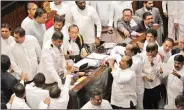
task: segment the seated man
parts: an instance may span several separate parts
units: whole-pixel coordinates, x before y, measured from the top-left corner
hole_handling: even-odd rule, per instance
[[[139,28],[138,24],[140,24],[142,20],[140,20],[142,19],[136,16],[132,16],[132,10],[130,9],[124,9],[123,12],[123,16],[122,18],[118,20],[117,24],[117,28],[119,32],[123,33],[125,36],[125,37],[129,37],[133,31],[138,32],[139,32]]]
[[[102,99],[102,95],[101,91],[97,88],[95,89],[93,89],[90,94],[90,101],[89,101],[80,109],[112,109],[111,104],[106,100]]]
[[[44,99],[44,100],[40,102],[39,109],[67,109],[68,104],[69,100],[69,92],[71,80],[72,75],[67,75],[66,78],[65,84],[63,89],[61,89],[61,86],[56,85],[52,87],[49,91],[49,96],[51,97]]]
[[[69,58],[73,60],[75,62],[77,62],[87,55],[88,54],[84,55],[84,52],[82,48],[83,48],[84,44],[83,37],[79,34],[79,30],[78,26],[73,24],[73,25],[70,26],[68,30],[69,32],[69,37],[70,37],[69,41],[68,50]]]
[[[177,108],[178,109],[184,109],[184,95],[178,95],[175,100],[175,104]]]

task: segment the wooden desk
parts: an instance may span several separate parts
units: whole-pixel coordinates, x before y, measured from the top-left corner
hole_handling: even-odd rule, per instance
[[[104,66],[101,66],[98,68],[93,72],[85,79],[79,83],[79,84],[72,88],[69,93],[70,95],[70,99],[68,105],[68,109],[80,109],[83,105],[89,101],[90,97],[89,98],[90,90],[94,88],[98,88],[102,90],[103,95],[103,99],[110,100],[110,96],[112,83],[113,79],[109,68]]]

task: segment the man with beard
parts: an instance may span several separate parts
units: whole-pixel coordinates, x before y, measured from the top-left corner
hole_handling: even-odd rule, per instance
[[[135,11],[135,15],[140,17],[143,18],[143,14],[146,12],[150,12],[153,16],[153,20],[155,24],[156,23],[160,25],[161,26],[163,26],[163,21],[162,21],[160,13],[158,8],[154,7],[153,6],[153,1],[144,1],[144,6],[141,8]]]
[[[163,28],[163,22],[158,8],[154,7],[153,6],[153,1],[144,1],[144,6],[141,8],[135,11],[135,15],[140,17],[143,18],[143,14],[146,12],[150,12],[152,14],[153,18],[154,26],[158,32],[159,33],[161,34],[158,34],[158,36],[157,40],[159,44],[162,44],[162,40]]]
[[[164,76],[167,76],[168,75],[167,82],[167,86],[166,88],[167,90],[168,104],[163,108],[168,109],[176,109],[175,102],[175,98],[179,95],[183,93],[183,90],[184,86],[183,88],[184,76],[184,66],[183,68],[184,61],[184,57],[181,55],[176,55],[174,58],[174,66],[172,68],[168,68],[168,70],[164,72]]]
[[[66,15],[66,19],[68,24],[66,25],[70,26],[72,24],[76,24],[79,28],[79,33],[83,36],[84,42],[84,43],[89,45],[91,51],[93,51],[95,48],[95,42],[98,43],[100,42],[101,32],[101,23],[97,13],[94,8],[88,5],[86,5],[86,1],[74,1],[76,2],[76,6],[72,7],[71,10],[70,14]],[[97,33],[97,37],[95,34],[95,26],[93,25],[96,25]]]
[[[110,104],[107,100],[102,99],[102,95],[101,91],[97,88],[95,89],[93,89],[90,94],[90,101],[85,104],[81,109],[112,109],[111,105]]]
[[[65,20],[64,16],[55,15],[54,20],[54,26],[53,26],[46,31],[44,35],[43,42],[43,46],[41,47],[44,47],[47,43],[51,43],[51,39],[54,32],[59,31],[63,34],[64,38],[63,37],[64,50],[66,54],[67,48],[69,37],[68,30],[66,26],[65,25]]]
[[[52,86],[57,85],[57,82],[59,86],[62,87],[61,79],[60,77],[64,78],[63,77],[64,73],[66,73],[67,72],[65,68],[66,64],[65,57],[64,58],[63,41],[63,35],[60,31],[56,31],[52,36],[52,42],[48,43],[44,47],[42,50],[42,54],[38,72],[43,73],[46,79],[45,82],[46,83],[44,89],[45,89],[49,90]]]

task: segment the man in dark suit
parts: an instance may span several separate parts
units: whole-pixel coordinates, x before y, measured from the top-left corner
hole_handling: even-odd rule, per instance
[[[143,19],[140,25],[139,26],[139,31],[141,32],[145,32],[149,29],[152,28],[153,24],[153,17],[151,13],[149,12],[145,12],[143,15]]]
[[[4,94],[5,97],[9,100],[11,96],[14,92],[13,93],[13,88],[17,83],[18,82],[16,78],[8,72],[7,71],[10,67],[11,64],[10,61],[9,57],[6,55],[1,55],[1,86],[2,84],[1,90]]]
[[[164,33],[163,30],[163,21],[160,14],[159,9],[155,7],[153,7],[153,1],[144,1],[144,6],[141,8],[135,11],[135,15],[140,17],[143,18],[143,14],[146,12],[150,12],[152,14],[153,18],[154,24],[158,26],[156,27],[161,27],[156,29],[158,34],[157,40],[160,45],[162,44],[162,34]]]
[[[150,12],[153,16],[153,20],[155,24],[156,23],[160,25],[161,26],[163,26],[163,22],[158,8],[154,7],[153,6],[153,1],[144,1],[144,6],[141,8],[135,11],[135,15],[140,17],[143,18],[143,14],[146,12]]]
[[[141,18],[136,16],[132,16],[132,10],[130,9],[124,9],[123,12],[123,17],[117,21],[117,28],[120,33],[122,33],[127,37],[129,37],[133,31],[138,32],[139,32],[139,25],[137,24],[140,24],[142,20],[141,19]]]

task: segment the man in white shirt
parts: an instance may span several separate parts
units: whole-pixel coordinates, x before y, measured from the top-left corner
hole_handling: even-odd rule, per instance
[[[133,62],[131,57],[124,55],[119,63],[119,67],[118,65],[113,63],[109,63],[110,66],[112,70],[112,75],[114,79],[113,81],[112,88],[111,98],[111,102],[113,109],[120,109],[127,108],[134,109],[137,104],[136,86],[136,76],[135,72],[131,69],[129,68],[132,66]]]
[[[144,44],[140,42],[138,42],[138,44],[139,48],[143,51],[141,52],[145,52],[146,51],[146,47],[148,44],[149,43],[156,43],[158,46],[159,48],[159,44],[158,44],[156,39],[157,37],[157,31],[153,29],[148,29],[145,34],[146,34],[146,39],[144,43]]]
[[[102,95],[101,91],[97,88],[96,88],[92,90],[91,89],[90,96],[90,101],[89,101],[80,109],[112,109],[111,104],[106,100],[102,99]]]
[[[70,9],[70,7],[66,4],[62,2],[64,1],[60,0],[53,0],[53,2],[50,2],[50,6],[51,10],[55,10],[56,11],[58,15],[65,15],[69,13]]]
[[[28,16],[22,21],[21,26],[24,30],[25,29],[31,21],[32,21],[36,11],[37,7],[38,6],[34,3],[29,3],[28,2],[27,7]]]
[[[9,103],[7,103],[7,108],[10,109],[31,109],[26,103],[24,98],[25,98],[26,91],[24,85],[20,83],[19,83],[15,85],[14,88],[15,95],[12,96]]]
[[[63,35],[60,31],[56,31],[52,36],[52,42],[48,42],[44,47],[42,50],[42,54],[41,59],[39,66],[38,72],[40,72],[44,74],[46,78],[45,84],[46,83],[44,88],[49,90],[53,85],[62,84],[60,76],[62,77],[67,72],[65,68],[66,67],[66,63],[64,55],[63,44]],[[58,85],[61,86],[63,85]]]
[[[65,84],[62,90],[61,86],[56,85],[52,87],[49,91],[49,96],[51,97],[44,99],[46,100],[41,101],[39,105],[39,109],[67,109],[68,104],[69,100],[69,94],[71,79],[74,76],[70,75],[66,75],[66,79]]]
[[[47,90],[43,90],[42,87],[44,86],[45,82],[45,77],[43,73],[39,73],[37,74],[36,74],[33,80],[33,83],[29,84],[28,83],[25,87],[26,92],[26,96],[27,104],[28,104],[30,108],[35,109],[39,109],[39,103],[46,98],[49,97],[49,91]],[[23,80],[21,82],[23,85]]]
[[[130,68],[135,71],[136,75],[136,85],[137,101],[137,108],[139,109],[143,109],[143,101],[144,87],[144,83],[142,79],[142,69],[141,64],[142,66],[142,60],[139,54],[141,52],[137,45],[138,44],[132,43],[128,44],[127,43],[126,47],[119,46],[118,50],[122,50],[120,51],[116,51],[116,55],[115,53],[112,54],[111,52],[111,57],[110,55],[109,59],[114,59],[117,61],[115,62],[120,62],[121,60],[121,55],[124,56],[122,55],[127,55],[131,57],[132,57],[133,63],[131,67]]]
[[[74,1],[76,2],[76,6],[75,6],[71,8],[71,13],[67,16],[66,14],[66,18],[68,25],[75,24],[79,27],[79,31],[80,31],[79,33],[83,36],[84,42],[85,43],[89,45],[91,50],[93,51],[95,47],[95,41],[98,42],[100,42],[101,32],[101,25],[100,20],[97,13],[94,8],[88,5],[86,5],[86,1]],[[95,28],[94,24],[95,25],[97,26],[96,30],[97,28],[97,37],[95,34]]]
[[[161,82],[160,80],[162,73],[161,75],[160,70],[162,62],[160,55],[158,53],[158,45],[155,43],[148,43],[148,45],[146,47],[146,52],[141,53],[142,61],[143,61],[142,68],[142,75],[144,82],[144,87],[145,89],[143,103],[144,109],[158,109],[158,104],[160,100],[160,86]]]
[[[168,59],[167,63],[167,67],[169,68],[172,68],[174,64],[174,57],[177,55],[183,55],[184,57],[184,37],[181,37],[179,41],[178,48],[174,50],[173,48],[173,51],[175,51],[171,53],[175,53]]]
[[[168,104],[163,108],[168,109],[176,109],[175,103],[175,99],[177,96],[182,94],[184,89],[183,90],[184,86],[184,65],[183,67],[184,61],[184,56],[180,55],[176,55],[174,58],[174,66],[171,68],[166,68],[168,69],[165,74],[165,76],[168,76],[167,81],[167,94]]]
[[[178,19],[176,14],[178,13],[177,10],[178,12],[177,7],[178,9],[177,4],[178,1],[162,1],[162,5],[163,13],[165,17],[168,17],[168,37],[173,39],[174,41],[177,37],[178,40],[178,35],[177,31],[178,31],[177,27]]]
[[[14,31],[14,35],[15,41],[13,42],[12,43],[10,47],[10,55],[9,55],[11,60],[12,66],[13,71],[18,74],[22,77],[25,73],[26,75],[27,73],[28,79],[27,83],[33,82],[32,81],[34,77],[37,72],[38,62],[40,61],[41,49],[36,38],[33,36],[29,35],[25,35],[25,30],[23,28],[17,27]]]
[[[14,39],[11,35],[11,28],[9,24],[5,23],[4,22],[1,26],[1,54],[3,54],[8,55],[10,46],[13,41],[14,41]]]
[[[43,36],[46,30],[45,23],[47,19],[47,14],[45,10],[40,8],[37,8],[35,13],[34,18],[25,29],[27,35],[31,35],[35,36],[38,41],[40,45],[41,48],[43,44]]]
[[[172,54],[171,51],[174,45],[174,42],[172,38],[168,38],[164,41],[163,46],[159,47],[158,52],[161,57],[162,61],[162,62],[167,63],[167,62],[169,58]]]
[[[67,48],[69,37],[68,30],[66,26],[65,25],[65,18],[63,16],[55,15],[54,20],[54,26],[53,26],[46,31],[44,35],[43,42],[43,46],[41,47],[43,47],[48,43],[46,42],[51,42],[51,39],[54,32],[58,31],[62,32],[62,33],[64,36],[63,40],[64,50],[66,54]]]

